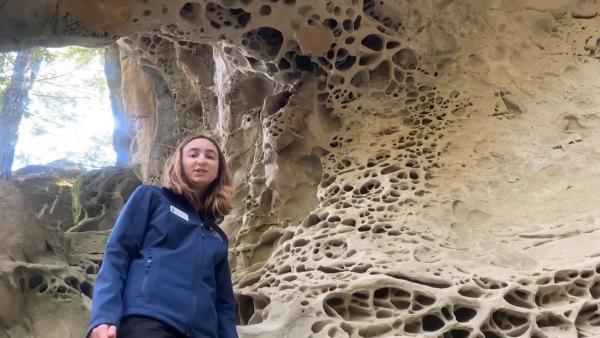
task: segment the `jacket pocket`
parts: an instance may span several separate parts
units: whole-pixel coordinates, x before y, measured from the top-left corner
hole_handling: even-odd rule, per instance
[[[212,336],[217,336],[217,332],[215,332],[218,327],[218,317],[215,305],[216,304],[216,300],[214,292],[211,292],[205,288],[201,287],[196,289],[194,296],[193,295],[195,302],[193,302],[194,309],[193,310],[192,327],[201,332],[207,333],[212,332]]]
[[[150,274],[152,267],[152,254],[149,254],[144,263],[144,273],[140,290],[140,294],[139,295],[144,298],[147,294],[148,285],[150,280]]]

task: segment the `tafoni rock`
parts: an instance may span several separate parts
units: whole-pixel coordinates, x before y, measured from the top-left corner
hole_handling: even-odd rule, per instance
[[[111,67],[118,70],[111,93],[121,97],[123,112],[115,115],[130,126],[116,131],[120,149],[130,149],[131,166],[144,183],[157,183],[165,157],[183,136],[200,131],[219,138],[230,162],[235,185],[235,210],[222,225],[231,237],[230,257],[237,302],[240,337],[472,337],[600,337],[600,133],[600,6],[596,0],[461,0],[277,0],[163,1],[153,0],[55,1],[9,0],[0,2],[0,50],[13,50],[30,46],[113,46]],[[100,202],[113,209],[104,220],[66,233],[65,255],[78,259],[31,264],[27,259],[38,251],[34,237],[13,262],[1,262],[0,303],[15,309],[0,315],[0,337],[76,337],[85,326],[85,313],[78,309],[89,306],[89,288],[97,269],[108,222],[136,181],[113,173],[115,192],[101,189],[102,195],[120,198]],[[52,296],[40,291],[40,277],[46,284],[51,275],[67,289]],[[53,326],[39,313],[46,308],[60,322]]]

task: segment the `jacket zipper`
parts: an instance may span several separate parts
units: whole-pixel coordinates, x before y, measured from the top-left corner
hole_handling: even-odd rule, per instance
[[[188,337],[191,337],[193,332],[193,325],[195,318],[196,314],[197,302],[197,295],[195,291],[194,290],[193,303],[192,319],[191,321],[189,330],[188,335]]]
[[[190,337],[192,336],[194,325],[196,319],[197,305],[197,296],[198,294],[196,289],[198,284],[197,277],[198,273],[196,267],[199,265],[201,269],[204,256],[204,248],[205,244],[204,241],[205,237],[204,230],[204,225],[200,226],[200,230],[202,241],[200,246],[201,248],[201,252],[198,265],[195,265],[194,270],[193,283],[192,287],[193,291],[193,306],[192,315],[187,336]]]
[[[145,266],[145,273],[144,278],[142,284],[142,291],[141,289],[142,296],[145,296],[146,292],[146,287],[147,281],[149,278],[149,271],[151,267],[152,261],[152,256],[150,253],[150,255],[146,261]]]

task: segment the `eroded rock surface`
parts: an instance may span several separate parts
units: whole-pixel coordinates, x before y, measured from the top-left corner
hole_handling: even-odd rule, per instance
[[[1,248],[0,257],[0,337],[84,337],[91,303],[92,285],[102,260],[104,247],[117,213],[134,188],[141,183],[130,168],[108,168],[87,172],[83,169],[64,162],[46,166],[30,166],[13,173],[13,182],[0,184],[0,217],[2,221],[0,229]]]
[[[12,182],[21,192],[28,208],[31,208],[36,218],[36,222],[43,227],[42,237],[45,241],[45,245],[53,251],[64,252],[64,242],[63,233],[74,225],[72,205],[72,187],[78,177],[84,169],[71,163],[58,163],[43,166],[35,165],[24,167],[14,173]],[[16,212],[22,212],[17,207]]]
[[[85,335],[85,326],[81,324],[87,321],[94,274],[98,271],[92,269],[87,275],[84,269],[67,263],[64,242],[59,234],[61,226],[65,224],[64,213],[71,211],[70,202],[68,207],[64,207],[64,194],[60,191],[69,180],[68,171],[50,167],[36,167],[27,172],[20,172],[16,177],[19,188],[7,183],[0,184],[0,237],[2,244],[0,255],[0,337],[81,337]],[[57,172],[67,173],[64,178],[57,176]]]
[[[223,224],[232,239],[231,257],[239,314],[241,337],[593,337],[600,333],[600,212],[598,208],[599,127],[600,3],[586,0],[536,1],[363,1],[237,0],[207,1],[88,1],[84,6],[74,1],[36,3],[26,8],[19,2],[8,0],[0,17],[0,48],[45,44],[79,43],[93,46],[116,40],[121,47],[125,108],[137,124],[131,157],[142,166],[143,180],[156,183],[165,157],[183,135],[201,131],[218,136],[231,163],[236,190],[236,210]],[[140,79],[140,89],[126,79]]]
[[[30,262],[34,260],[36,256],[45,250],[44,235],[43,229],[40,223],[36,218],[30,206],[26,201],[22,193],[16,188],[8,183],[2,182],[0,186],[1,191],[0,196],[0,219],[2,219],[2,224],[0,236],[2,239],[2,248],[0,252],[1,261],[19,261]]]
[[[141,183],[139,179],[131,168],[123,167],[115,167],[89,171],[81,174],[74,183],[72,189],[73,207],[73,218],[75,225],[67,231],[72,232],[95,231],[107,230],[111,229],[115,221],[119,211],[129,196]]]

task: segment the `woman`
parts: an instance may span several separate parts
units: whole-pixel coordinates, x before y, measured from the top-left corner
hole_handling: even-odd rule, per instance
[[[94,287],[89,337],[94,338],[214,337],[223,338],[237,337],[235,322],[235,304],[227,256],[227,235],[215,224],[231,211],[231,190],[224,157],[214,139],[200,135],[185,139],[166,163],[163,173],[163,188],[146,185],[139,186],[130,197],[120,213],[106,246],[104,259]]]

